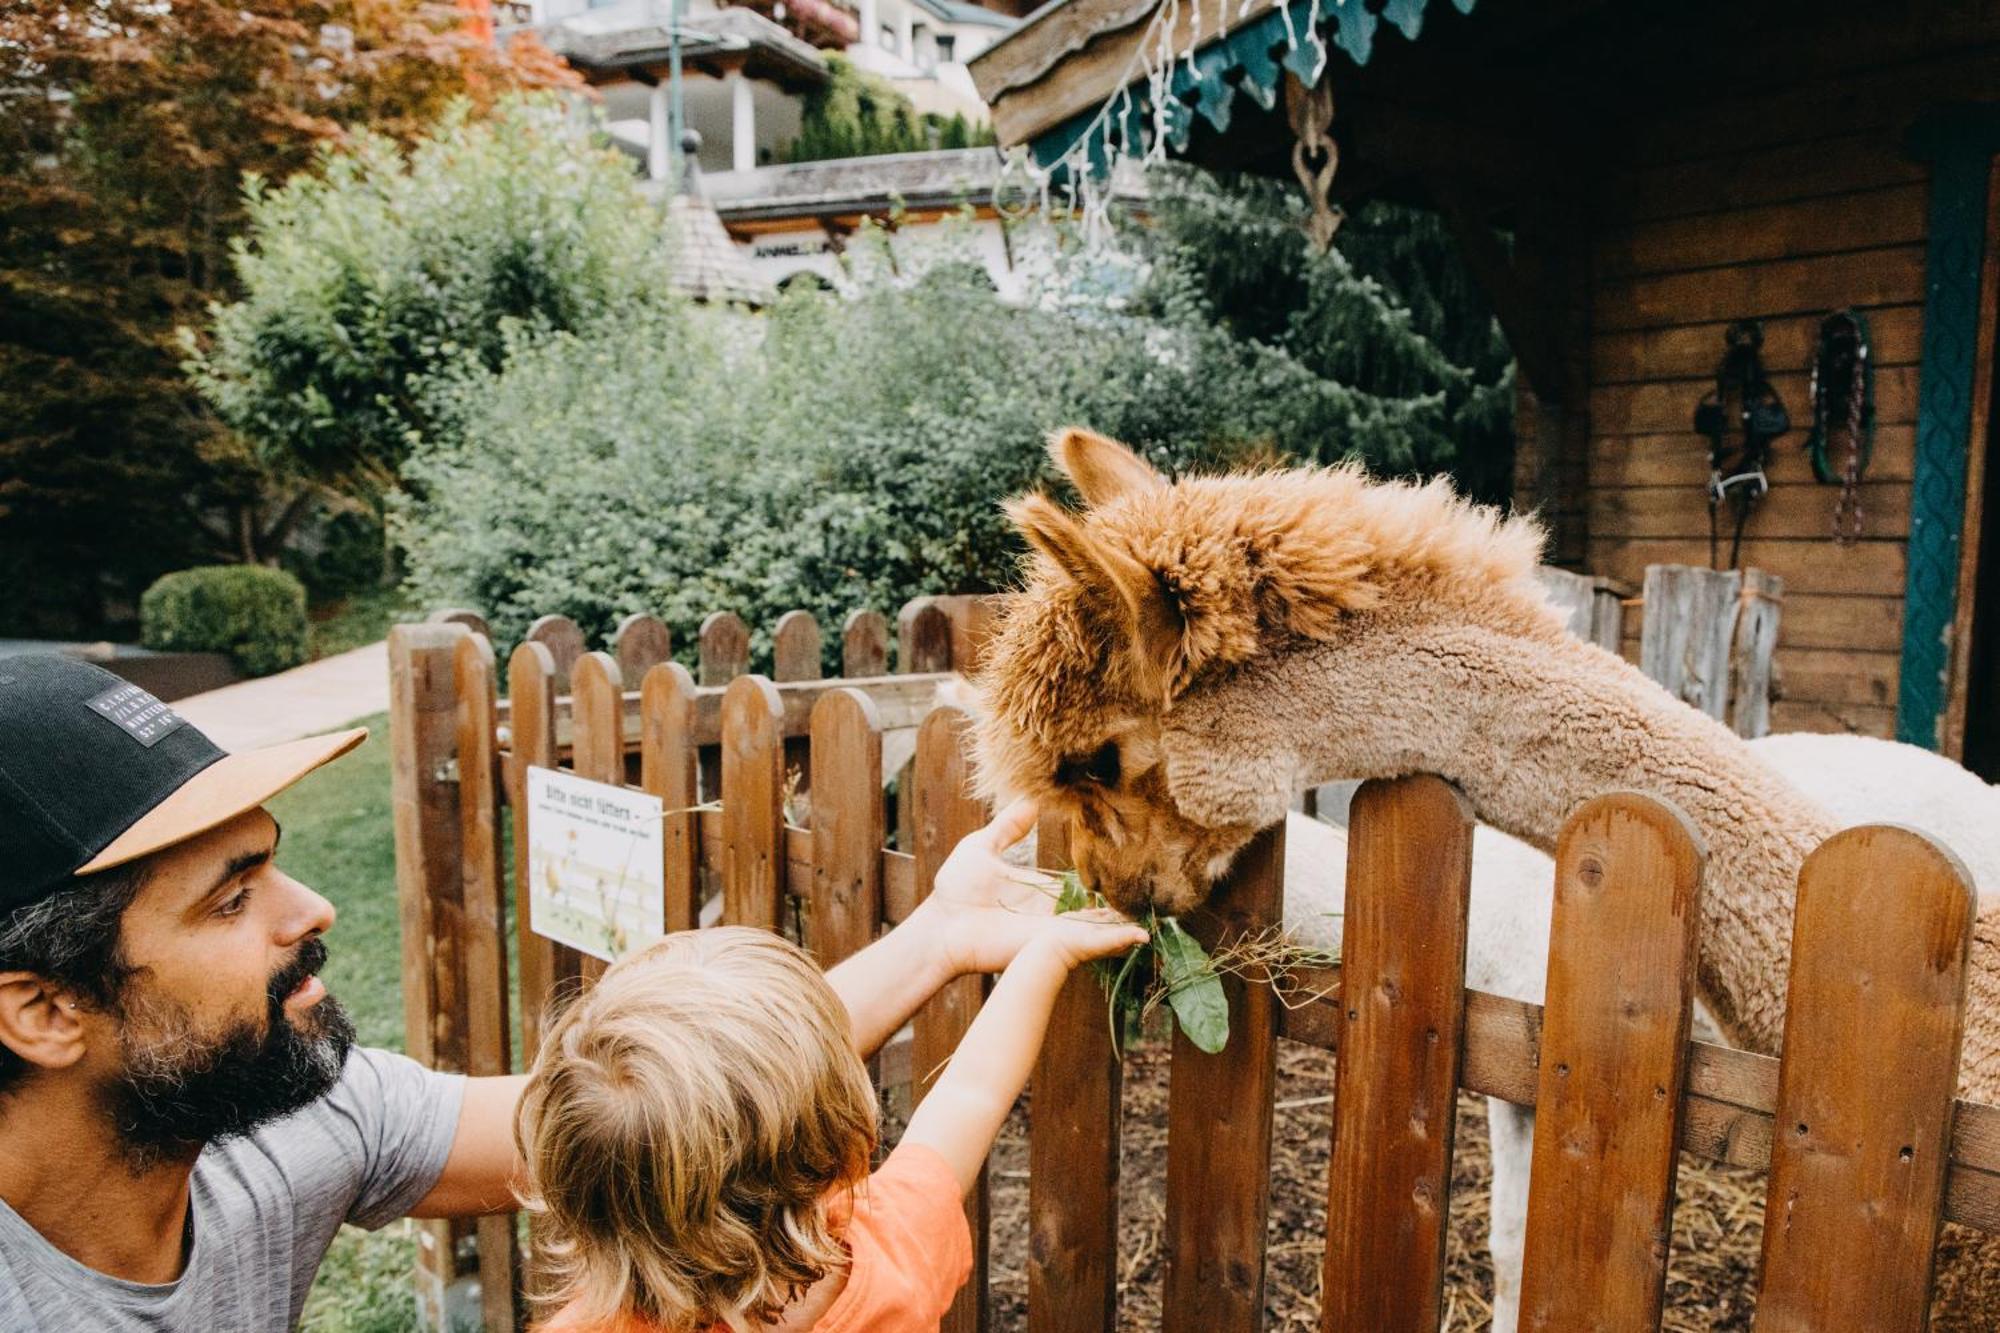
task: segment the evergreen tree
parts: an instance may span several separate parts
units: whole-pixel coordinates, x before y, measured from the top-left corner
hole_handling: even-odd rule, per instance
[[[1213,320],[1234,335],[1281,350],[1314,375],[1353,390],[1368,407],[1354,419],[1355,437],[1327,440],[1319,457],[1365,456],[1389,471],[1422,474],[1450,471],[1466,493],[1495,503],[1507,499],[1511,471],[1513,374],[1505,339],[1439,218],[1419,210],[1374,202],[1349,215],[1327,254],[1314,254],[1300,228],[1308,207],[1296,187],[1263,179],[1226,180],[1189,169],[1169,166],[1152,173],[1148,223],[1133,230],[1153,269],[1142,300],[1156,311]]]

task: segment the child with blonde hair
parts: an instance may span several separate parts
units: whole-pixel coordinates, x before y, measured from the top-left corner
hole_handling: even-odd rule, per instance
[[[701,1333],[774,1329],[782,1333],[907,1333],[935,1329],[971,1268],[970,1235],[962,1204],[1030,1071],[1062,981],[1079,962],[1126,952],[1147,938],[1139,927],[1097,913],[1050,917],[1016,954],[886,1162],[869,1174],[877,1137],[876,1096],[856,1048],[847,1012],[808,955],[770,932],[735,926],[682,932],[614,966],[558,1020],[548,1036],[521,1104],[517,1130],[558,1308],[544,1333]]]

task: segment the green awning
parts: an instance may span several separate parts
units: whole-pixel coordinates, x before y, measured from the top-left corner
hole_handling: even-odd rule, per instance
[[[1031,140],[1031,155],[1038,166],[1051,170],[1068,160],[1087,163],[1093,175],[1107,171],[1115,152],[1146,151],[1163,129],[1168,151],[1184,152],[1197,114],[1218,131],[1227,131],[1239,91],[1267,111],[1277,106],[1284,72],[1294,73],[1307,88],[1317,84],[1334,48],[1362,66],[1372,57],[1379,26],[1386,21],[1410,41],[1419,37],[1430,0],[1383,0],[1372,9],[1367,0],[1291,0],[1233,29],[1188,56],[1177,57],[1165,81],[1164,108],[1155,109],[1153,78],[1141,79],[1117,93],[1104,105],[1081,112]],[[1449,0],[1461,14],[1470,14],[1476,0]]]

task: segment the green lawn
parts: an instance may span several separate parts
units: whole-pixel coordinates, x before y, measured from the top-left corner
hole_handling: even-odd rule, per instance
[[[363,719],[372,734],[361,749],[311,776],[270,804],[283,829],[280,862],[288,873],[324,894],[336,907],[339,919],[327,938],[329,958],[323,979],[353,1015],[362,1043],[401,1050],[403,1043],[399,918],[395,886],[386,716]],[[306,1306],[302,1327],[315,1333],[400,1333],[417,1327],[409,1277],[415,1244],[399,1222],[373,1234],[347,1227],[335,1242]]]
[[[316,660],[380,641],[385,638],[391,625],[408,611],[400,588],[388,587],[358,593],[326,606],[313,608],[310,630],[311,657]]]

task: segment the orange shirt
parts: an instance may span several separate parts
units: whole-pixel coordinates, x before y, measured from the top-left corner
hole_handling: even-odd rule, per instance
[[[814,1333],[934,1333],[971,1268],[971,1237],[956,1176],[941,1156],[925,1145],[900,1145],[854,1195],[853,1210],[842,1232],[851,1256],[846,1285],[814,1327]],[[650,1323],[628,1315],[615,1324],[593,1327],[569,1318],[566,1310],[545,1326],[541,1333],[658,1333]]]

